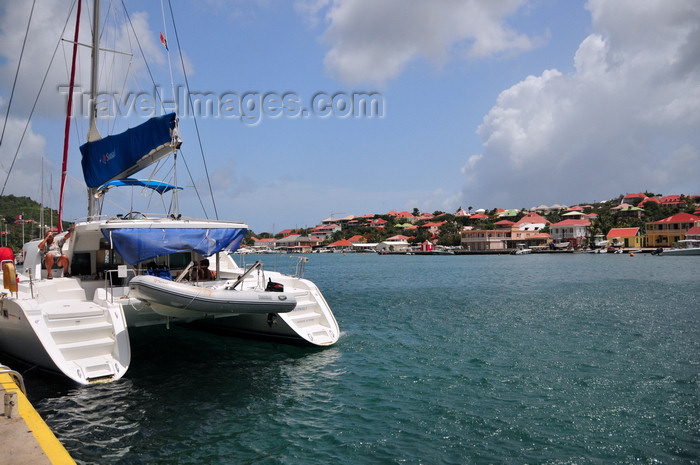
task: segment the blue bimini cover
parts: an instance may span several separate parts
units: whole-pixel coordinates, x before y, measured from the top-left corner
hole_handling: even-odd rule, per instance
[[[102,185],[98,189],[99,192],[104,192],[113,187],[125,187],[125,186],[149,188],[161,194],[163,194],[174,189],[182,190],[183,188],[172,185],[161,181],[149,180],[142,180],[127,178],[123,179],[119,179],[110,181]]]
[[[176,126],[176,113],[171,113],[159,117],[155,117],[140,125],[119,134],[105,137],[96,141],[86,143],[81,146],[83,175],[87,186],[91,188],[96,188],[113,179],[125,177],[142,169],[161,158],[174,152],[177,148],[173,142],[174,133]]]
[[[102,232],[105,237],[128,264],[133,265],[153,258],[178,252],[193,251],[205,256],[209,256],[223,250],[233,252],[239,248],[247,232],[247,228],[133,228],[103,229]]]

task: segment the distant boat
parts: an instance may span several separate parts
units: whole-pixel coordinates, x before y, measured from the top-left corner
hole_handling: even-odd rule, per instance
[[[700,255],[700,240],[692,239],[687,239],[679,241],[670,249],[665,250],[659,255]]]
[[[533,252],[530,248],[527,248],[526,244],[522,243],[518,243],[520,244],[516,244],[516,249],[511,253],[515,255],[530,254]]]
[[[608,242],[607,238],[603,235],[595,235],[594,238],[593,243],[596,248],[604,248],[607,246]]]

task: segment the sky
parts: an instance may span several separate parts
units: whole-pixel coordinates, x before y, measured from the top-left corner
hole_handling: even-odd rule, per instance
[[[136,176],[171,181],[184,188],[177,196],[178,211],[185,216],[244,221],[257,233],[312,227],[327,218],[408,210],[456,212],[458,208],[529,208],[540,205],[593,203],[640,191],[668,194],[700,194],[700,6],[696,0],[415,0],[209,0],[168,2],[124,0],[130,22],[118,2],[103,2],[100,71],[101,116],[98,125],[103,136],[135,126],[160,109],[158,100],[186,102],[187,88],[195,98],[207,95],[210,106],[178,106],[183,145],[174,167],[164,164]],[[0,150],[0,178],[4,194],[25,195],[57,208],[72,41],[76,13],[62,0],[37,0],[28,26],[32,2],[0,1],[0,122],[3,128]],[[85,141],[90,48],[80,45],[66,189],[65,219],[85,217],[87,201],[78,147]],[[136,188],[120,188],[108,192],[102,212],[159,212],[173,204],[170,195],[153,197]],[[80,43],[90,43],[91,1],[82,8]]]

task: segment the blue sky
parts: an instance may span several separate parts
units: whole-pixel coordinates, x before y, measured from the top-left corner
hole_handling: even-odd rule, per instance
[[[295,94],[299,107],[308,108],[315,94],[377,93],[383,103],[381,116],[262,115],[254,125],[230,116],[199,115],[197,121],[219,218],[245,221],[256,232],[313,226],[328,217],[410,210],[455,212],[458,208],[514,208],[599,201],[642,190],[668,194],[698,194],[700,172],[700,10],[694,0],[592,0],[588,1],[516,0],[491,1],[255,0],[186,2],[171,1],[191,91],[207,93],[220,100],[230,94]],[[57,88],[66,84],[70,45],[62,42],[4,194],[41,196],[39,169],[44,158],[45,193],[56,207],[66,97]],[[0,152],[0,173],[4,182],[37,90],[59,37],[72,37],[73,19],[62,34],[68,12],[59,0],[38,0]],[[164,27],[160,1],[124,1],[157,84],[170,93],[169,59],[157,36],[162,32],[168,37],[175,86],[185,86],[168,4]],[[124,33],[123,14],[106,11],[102,14],[119,32],[105,32],[103,47],[134,52],[133,60],[103,52],[102,88],[123,94],[154,91],[132,33]],[[179,198],[180,210],[186,216],[215,216],[192,117],[180,118],[184,142],[176,182],[186,188]],[[32,2],[0,2],[0,121],[4,121]],[[83,217],[86,203],[78,146],[85,138],[84,118],[76,118],[78,128],[72,129],[66,218]],[[127,210],[158,211],[160,203],[126,187],[110,197],[104,213]],[[103,134],[137,124],[142,120],[134,115],[100,123]],[[78,83],[88,89],[87,49],[81,49]],[[153,176],[172,182],[172,172],[162,169]],[[84,7],[83,24],[88,23],[91,5]],[[87,29],[80,42],[90,41]]]

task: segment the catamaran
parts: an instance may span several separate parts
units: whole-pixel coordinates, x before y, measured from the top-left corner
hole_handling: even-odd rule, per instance
[[[87,186],[88,206],[87,218],[76,222],[70,235],[61,231],[60,207],[58,240],[66,238],[62,251],[70,259],[70,276],[49,276],[41,257],[38,238],[24,244],[24,266],[19,273],[9,261],[2,264],[5,290],[0,296],[0,350],[16,358],[40,367],[61,373],[80,384],[115,381],[125,375],[131,360],[129,328],[133,327],[192,322],[241,335],[319,346],[333,345],[340,334],[335,317],[317,286],[302,276],[305,257],[301,257],[294,276],[266,270],[259,262],[247,269],[238,266],[231,256],[241,245],[248,228],[243,222],[186,218],[174,210],[157,217],[133,211],[111,217],[99,215],[99,201],[111,190],[126,186],[137,186],[160,194],[175,193],[180,187],[160,181],[135,179],[132,175],[178,151],[182,143],[175,112],[155,117],[120,134],[101,137],[95,123],[95,111],[92,107],[87,142],[81,146],[83,175]],[[93,13],[92,94],[91,105],[95,106],[100,8],[96,0]],[[215,264],[215,281],[201,281],[192,271],[205,258]]]

